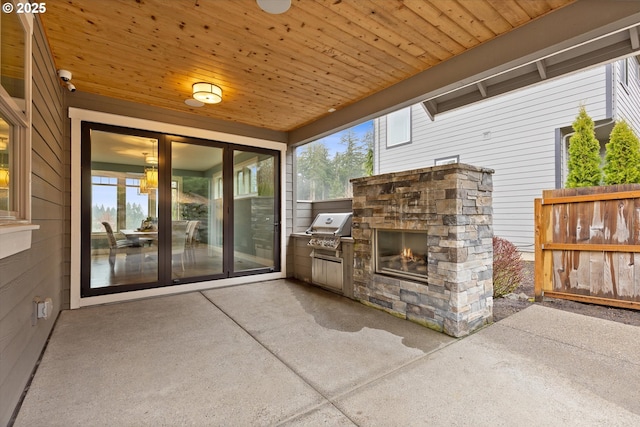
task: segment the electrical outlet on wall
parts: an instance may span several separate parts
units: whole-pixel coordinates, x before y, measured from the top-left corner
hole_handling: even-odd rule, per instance
[[[53,309],[53,305],[52,298],[48,297],[43,299],[37,295],[33,300],[32,326],[36,324],[38,319],[48,319],[52,313]]]

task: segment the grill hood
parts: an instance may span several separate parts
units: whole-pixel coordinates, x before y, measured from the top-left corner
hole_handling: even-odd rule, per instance
[[[338,236],[351,236],[352,217],[352,213],[323,213],[317,215],[310,227],[306,231],[307,234],[317,235]]]

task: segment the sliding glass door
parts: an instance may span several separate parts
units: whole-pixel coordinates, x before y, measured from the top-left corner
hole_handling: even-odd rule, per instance
[[[279,152],[237,146],[217,142],[86,123],[83,127],[82,218],[81,230],[82,250],[81,271],[83,296],[89,296],[187,283],[275,271],[280,270]]]
[[[226,278],[223,254],[224,237],[223,233],[224,217],[224,179],[223,175],[224,163],[224,147],[196,144],[185,139],[178,139],[174,137],[171,141],[171,259],[171,276],[174,284],[189,278],[217,276]]]
[[[83,177],[83,215],[82,236],[83,248],[82,281],[87,289],[97,290],[113,287],[129,287],[147,283],[155,283],[159,280],[158,253],[158,139],[149,134],[125,135],[99,129],[86,129],[90,143],[83,152],[85,166]]]
[[[276,243],[279,232],[279,220],[277,213],[276,193],[278,184],[276,172],[276,157],[272,154],[241,150],[233,150],[233,272],[239,274],[256,270],[275,268],[277,259]]]

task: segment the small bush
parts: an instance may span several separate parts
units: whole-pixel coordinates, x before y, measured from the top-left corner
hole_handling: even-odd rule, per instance
[[[499,298],[513,292],[524,280],[524,272],[521,257],[515,245],[507,240],[497,237],[493,237],[493,294],[494,298]]]

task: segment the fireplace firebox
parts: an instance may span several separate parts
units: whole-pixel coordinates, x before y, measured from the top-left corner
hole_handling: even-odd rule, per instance
[[[376,273],[400,277],[406,279],[427,282],[427,234],[423,231],[393,230],[376,229],[375,248]]]

